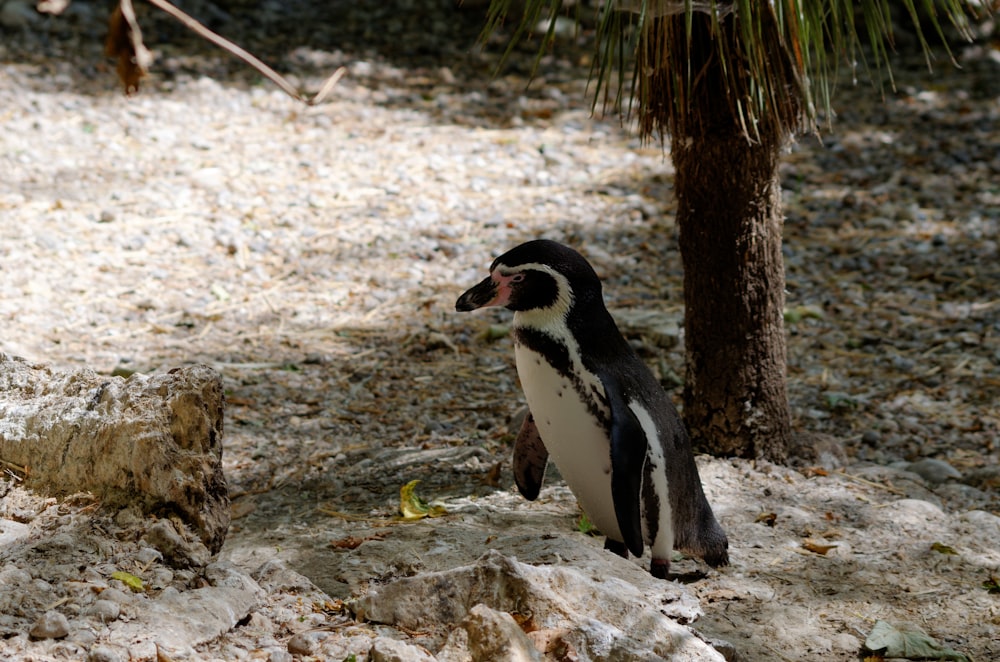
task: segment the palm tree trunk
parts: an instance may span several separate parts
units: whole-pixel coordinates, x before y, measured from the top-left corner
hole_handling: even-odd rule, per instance
[[[686,376],[684,392],[684,417],[697,447],[716,454],[784,461],[790,434],[790,413],[785,386],[786,346],[783,324],[784,270],[781,249],[782,220],[778,171],[781,137],[769,137],[761,144],[752,144],[733,126],[729,131],[702,131],[698,135],[674,136],[672,157],[676,170],[675,188],[678,201],[679,241],[684,270]]]
[[[647,78],[649,104],[640,118],[647,130],[669,128],[678,210],[679,241],[684,270],[686,374],[684,393],[684,417],[696,447],[713,454],[784,461],[792,428],[786,389],[786,347],[783,319],[785,278],[781,248],[782,218],[778,169],[781,150],[787,138],[786,122],[764,121],[747,129],[733,102],[732,74],[741,66],[738,58],[730,58],[723,69],[716,39],[724,39],[736,54],[736,25],[732,17],[713,30],[707,18],[698,16],[689,41],[682,18],[662,18],[652,29],[661,39],[659,52],[654,41],[648,53],[662,64]],[[788,63],[776,49],[775,67]]]

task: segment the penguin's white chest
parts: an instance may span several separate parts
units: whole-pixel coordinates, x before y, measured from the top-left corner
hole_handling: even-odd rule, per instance
[[[596,405],[608,418],[606,406],[598,398],[605,395],[599,379],[578,366],[578,371],[574,378],[560,373],[541,355],[521,344],[515,344],[515,359],[522,388],[542,441],[566,482],[593,524],[605,535],[618,541],[622,538],[615,513],[611,489],[611,463],[608,431],[592,410]]]

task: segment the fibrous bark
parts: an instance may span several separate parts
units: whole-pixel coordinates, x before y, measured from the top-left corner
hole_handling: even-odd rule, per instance
[[[213,554],[221,548],[230,521],[229,500],[221,463],[224,405],[221,377],[208,366],[189,366],[152,376],[134,374],[128,378],[101,376],[89,370],[61,372],[0,353],[0,461],[26,469],[26,486],[57,496],[90,491],[111,507],[138,505],[146,513],[176,516],[194,529]]]
[[[686,375],[684,397],[684,415],[696,444],[714,454],[784,461],[791,430],[786,388],[786,348],[783,324],[784,274],[781,250],[781,216],[777,172],[779,145],[752,145],[736,131],[699,136],[684,147],[675,147],[673,157],[677,170],[679,244],[684,265]]]
[[[738,54],[735,16],[714,24],[705,16],[697,16],[689,38],[683,17],[658,19],[651,29],[664,35],[663,59],[649,77],[650,98],[658,102],[645,109],[644,125],[668,127],[672,137],[671,154],[676,172],[677,220],[684,278],[686,374],[684,393],[684,418],[696,447],[714,454],[785,461],[791,432],[790,412],[786,390],[786,347],[783,320],[785,279],[781,249],[782,217],[778,165],[787,137],[788,120],[798,112],[793,104],[785,108],[788,118],[774,112],[750,128],[732,100],[734,75],[750,71]],[[786,56],[775,42],[771,56],[776,67],[792,73]],[[734,57],[723,63],[715,41],[724,39]],[[679,70],[670,63],[686,63]]]

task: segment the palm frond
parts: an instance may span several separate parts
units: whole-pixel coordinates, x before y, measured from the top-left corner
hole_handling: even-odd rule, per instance
[[[597,29],[597,50],[592,74],[596,81],[594,102],[623,109],[627,86],[630,110],[636,110],[643,135],[682,133],[720,121],[736,122],[750,140],[758,140],[764,131],[784,133],[801,128],[814,128],[821,111],[830,117],[832,90],[842,65],[880,81],[883,73],[893,85],[889,63],[894,38],[891,0],[605,0]],[[923,28],[928,23],[948,50],[942,16],[966,39],[971,39],[969,16],[981,5],[972,0],[901,0],[930,65],[931,48]],[[551,21],[548,36],[539,53],[548,46],[561,0],[522,0],[524,10],[508,51],[536,25],[547,10]],[[492,0],[486,34],[496,29],[512,9],[512,0]],[[706,93],[719,100],[720,113],[692,113],[693,102]]]

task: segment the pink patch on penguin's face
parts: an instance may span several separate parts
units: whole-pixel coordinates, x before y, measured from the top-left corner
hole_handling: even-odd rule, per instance
[[[523,281],[525,277],[523,273],[518,272],[508,275],[504,275],[498,270],[494,270],[491,274],[492,279],[496,285],[497,293],[492,301],[487,305],[494,306],[506,306],[510,301],[515,285]]]

